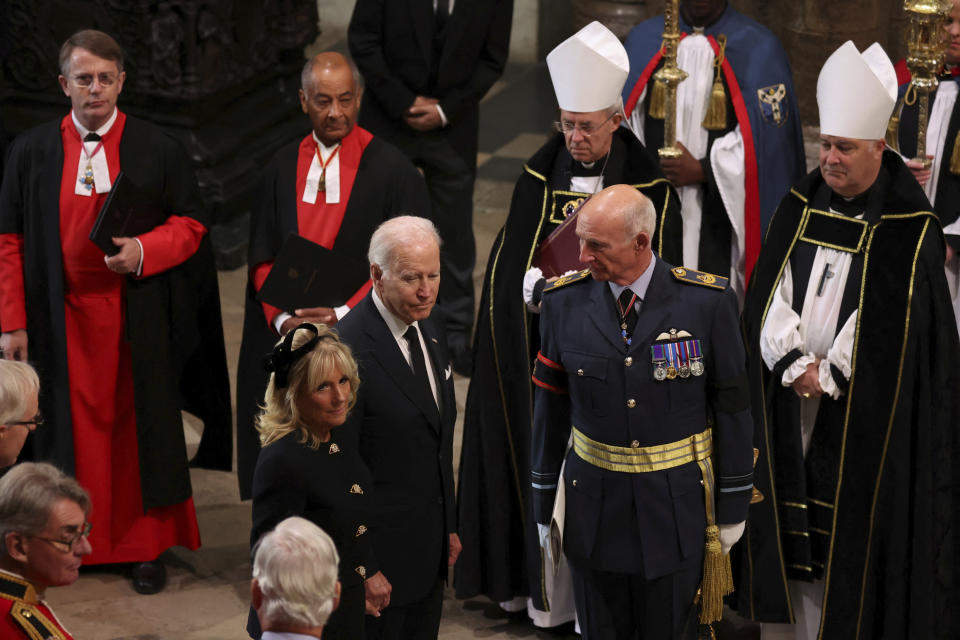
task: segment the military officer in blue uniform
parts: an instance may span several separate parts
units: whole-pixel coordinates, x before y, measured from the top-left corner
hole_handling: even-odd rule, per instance
[[[541,345],[532,377],[536,387],[531,462],[534,510],[541,530],[550,529],[558,483],[565,492],[565,517],[558,509],[556,527],[562,529],[562,546],[573,573],[578,618],[585,638],[693,638],[698,626],[693,617],[700,601],[700,622],[707,623],[719,618],[723,595],[732,589],[727,552],[742,534],[752,488],[752,424],[737,301],[725,278],[665,264],[650,249],[655,212],[649,200],[633,188],[617,184],[596,194],[579,213],[580,260],[590,268],[560,280],[544,291],[540,321]]]

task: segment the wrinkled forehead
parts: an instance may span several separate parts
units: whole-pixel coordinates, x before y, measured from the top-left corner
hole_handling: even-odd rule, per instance
[[[74,47],[72,50],[68,59],[68,67],[71,73],[119,73],[119,68],[118,61],[101,57],[82,47]]]

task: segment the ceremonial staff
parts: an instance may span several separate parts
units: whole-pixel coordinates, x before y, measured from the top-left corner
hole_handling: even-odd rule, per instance
[[[677,50],[680,37],[678,0],[666,0],[664,8],[663,57],[664,63],[654,76],[654,93],[651,97],[651,116],[664,118],[664,146],[657,151],[661,158],[679,158],[682,154],[676,143],[676,104],[677,86],[689,75],[677,66]],[[658,89],[663,90],[663,116],[654,115],[659,96],[655,95]]]
[[[906,61],[911,77],[911,81],[902,99],[902,103],[911,106],[919,99],[916,155],[914,160],[923,164],[924,168],[930,167],[931,161],[926,154],[926,143],[930,93],[936,90],[938,83],[937,75],[944,65],[947,43],[943,26],[952,6],[951,0],[904,0],[904,9],[909,19],[907,38],[908,55]],[[898,108],[891,122],[891,131],[896,132]],[[893,139],[894,148],[898,147]]]

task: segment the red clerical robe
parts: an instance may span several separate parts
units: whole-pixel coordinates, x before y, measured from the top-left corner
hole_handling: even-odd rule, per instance
[[[175,504],[143,510],[134,388],[130,345],[125,336],[125,293],[127,277],[108,270],[102,252],[87,237],[107,194],[79,195],[75,194],[76,170],[82,142],[69,114],[60,124],[64,156],[60,187],[59,214],[64,290],[64,307],[70,411],[73,429],[75,477],[91,494],[93,506],[90,517],[92,554],[84,558],[84,564],[149,561],[174,544],[196,549],[201,543],[192,497]],[[187,260],[197,249],[206,229],[199,221],[174,214],[163,224],[138,238],[143,246],[142,279],[165,271]],[[5,332],[25,328],[27,313],[23,285],[23,239],[19,234],[1,234],[0,239],[0,280],[20,282],[20,290],[0,290],[0,324]],[[127,117],[120,112],[98,152],[105,154],[112,184],[120,171],[120,143]],[[58,393],[64,390],[41,389],[41,393]]]

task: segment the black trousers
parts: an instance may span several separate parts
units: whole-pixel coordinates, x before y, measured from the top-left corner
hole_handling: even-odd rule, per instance
[[[366,616],[366,640],[437,640],[442,610],[443,580],[438,577],[433,588],[424,599],[410,604],[400,606],[390,605],[382,611],[380,617]]]
[[[686,559],[676,572],[649,580],[638,574],[626,574],[594,570],[581,561],[569,559],[572,574],[577,614],[583,640],[695,640],[697,630],[697,609],[694,604],[702,575],[702,553]]]
[[[473,193],[476,174],[475,161],[469,162],[451,145],[441,129],[427,132],[403,132],[391,137],[390,141],[403,151],[424,174],[432,207],[431,219],[437,227],[442,240],[441,253],[441,280],[438,303],[444,314],[449,345],[452,351],[469,347],[474,317],[474,296],[473,273],[476,257],[475,239],[472,227]],[[419,215],[423,212],[409,212]]]

